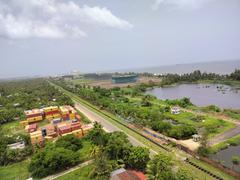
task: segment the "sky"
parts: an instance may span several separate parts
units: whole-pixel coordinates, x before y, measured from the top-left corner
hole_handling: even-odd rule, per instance
[[[140,68],[176,64],[226,60],[240,59],[240,0],[234,0],[113,0],[21,0],[0,0],[0,78],[41,75],[52,75],[66,73],[75,70],[82,72],[96,72],[108,70]]]

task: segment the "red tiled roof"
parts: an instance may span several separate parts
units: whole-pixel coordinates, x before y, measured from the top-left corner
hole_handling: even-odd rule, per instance
[[[132,170],[127,170],[123,172],[122,172],[111,177],[112,180],[118,179],[119,180],[146,180],[146,179],[145,175],[141,172]]]

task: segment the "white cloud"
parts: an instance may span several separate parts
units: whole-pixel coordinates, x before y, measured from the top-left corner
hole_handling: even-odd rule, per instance
[[[97,6],[91,7],[85,5],[81,7],[81,6],[71,1],[49,0],[9,0],[4,3],[0,1],[0,36],[13,39],[30,38],[75,38],[84,37],[88,34],[82,30],[82,27],[87,24],[93,25],[97,25],[121,29],[129,29],[134,26],[128,22],[113,15],[111,11],[106,8],[102,8]]]
[[[152,9],[154,10],[158,10],[158,9],[161,5],[165,5],[170,6],[175,8],[184,9],[196,9],[201,7],[205,4],[211,1],[214,1],[212,0],[155,0],[154,4],[152,5]]]

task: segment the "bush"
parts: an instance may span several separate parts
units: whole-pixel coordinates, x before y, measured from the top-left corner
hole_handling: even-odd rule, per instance
[[[179,125],[177,126],[172,126],[172,128],[169,132],[168,135],[177,139],[186,139],[191,137],[192,135],[197,133],[197,131],[194,127],[186,125]]]
[[[130,168],[131,168],[139,170],[143,170],[145,169],[148,162],[150,160],[149,155],[149,150],[145,148],[141,147],[132,147],[130,152],[125,161],[126,161],[127,166]]]
[[[205,111],[220,112],[221,112],[221,110],[218,106],[214,105],[210,105],[205,107],[202,109]]]
[[[155,121],[152,123],[152,129],[161,133],[165,132],[166,134],[172,127],[172,126],[169,122]]]
[[[34,177],[38,177],[41,178],[67,168],[74,165],[78,162],[78,155],[72,151],[67,149],[61,148],[49,147],[51,148],[46,148],[41,151],[40,151],[33,156],[30,163],[29,167],[29,171],[31,172]]]
[[[74,151],[76,151],[82,148],[82,143],[81,139],[78,138],[71,134],[71,135],[64,136],[59,138],[56,142],[56,147],[60,147]]]

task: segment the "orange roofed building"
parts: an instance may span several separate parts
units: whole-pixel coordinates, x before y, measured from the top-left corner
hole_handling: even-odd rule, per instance
[[[138,171],[131,170],[127,170],[123,168],[119,168],[121,169],[118,169],[112,172],[110,178],[110,180],[146,180],[146,178],[144,174],[142,172]]]

